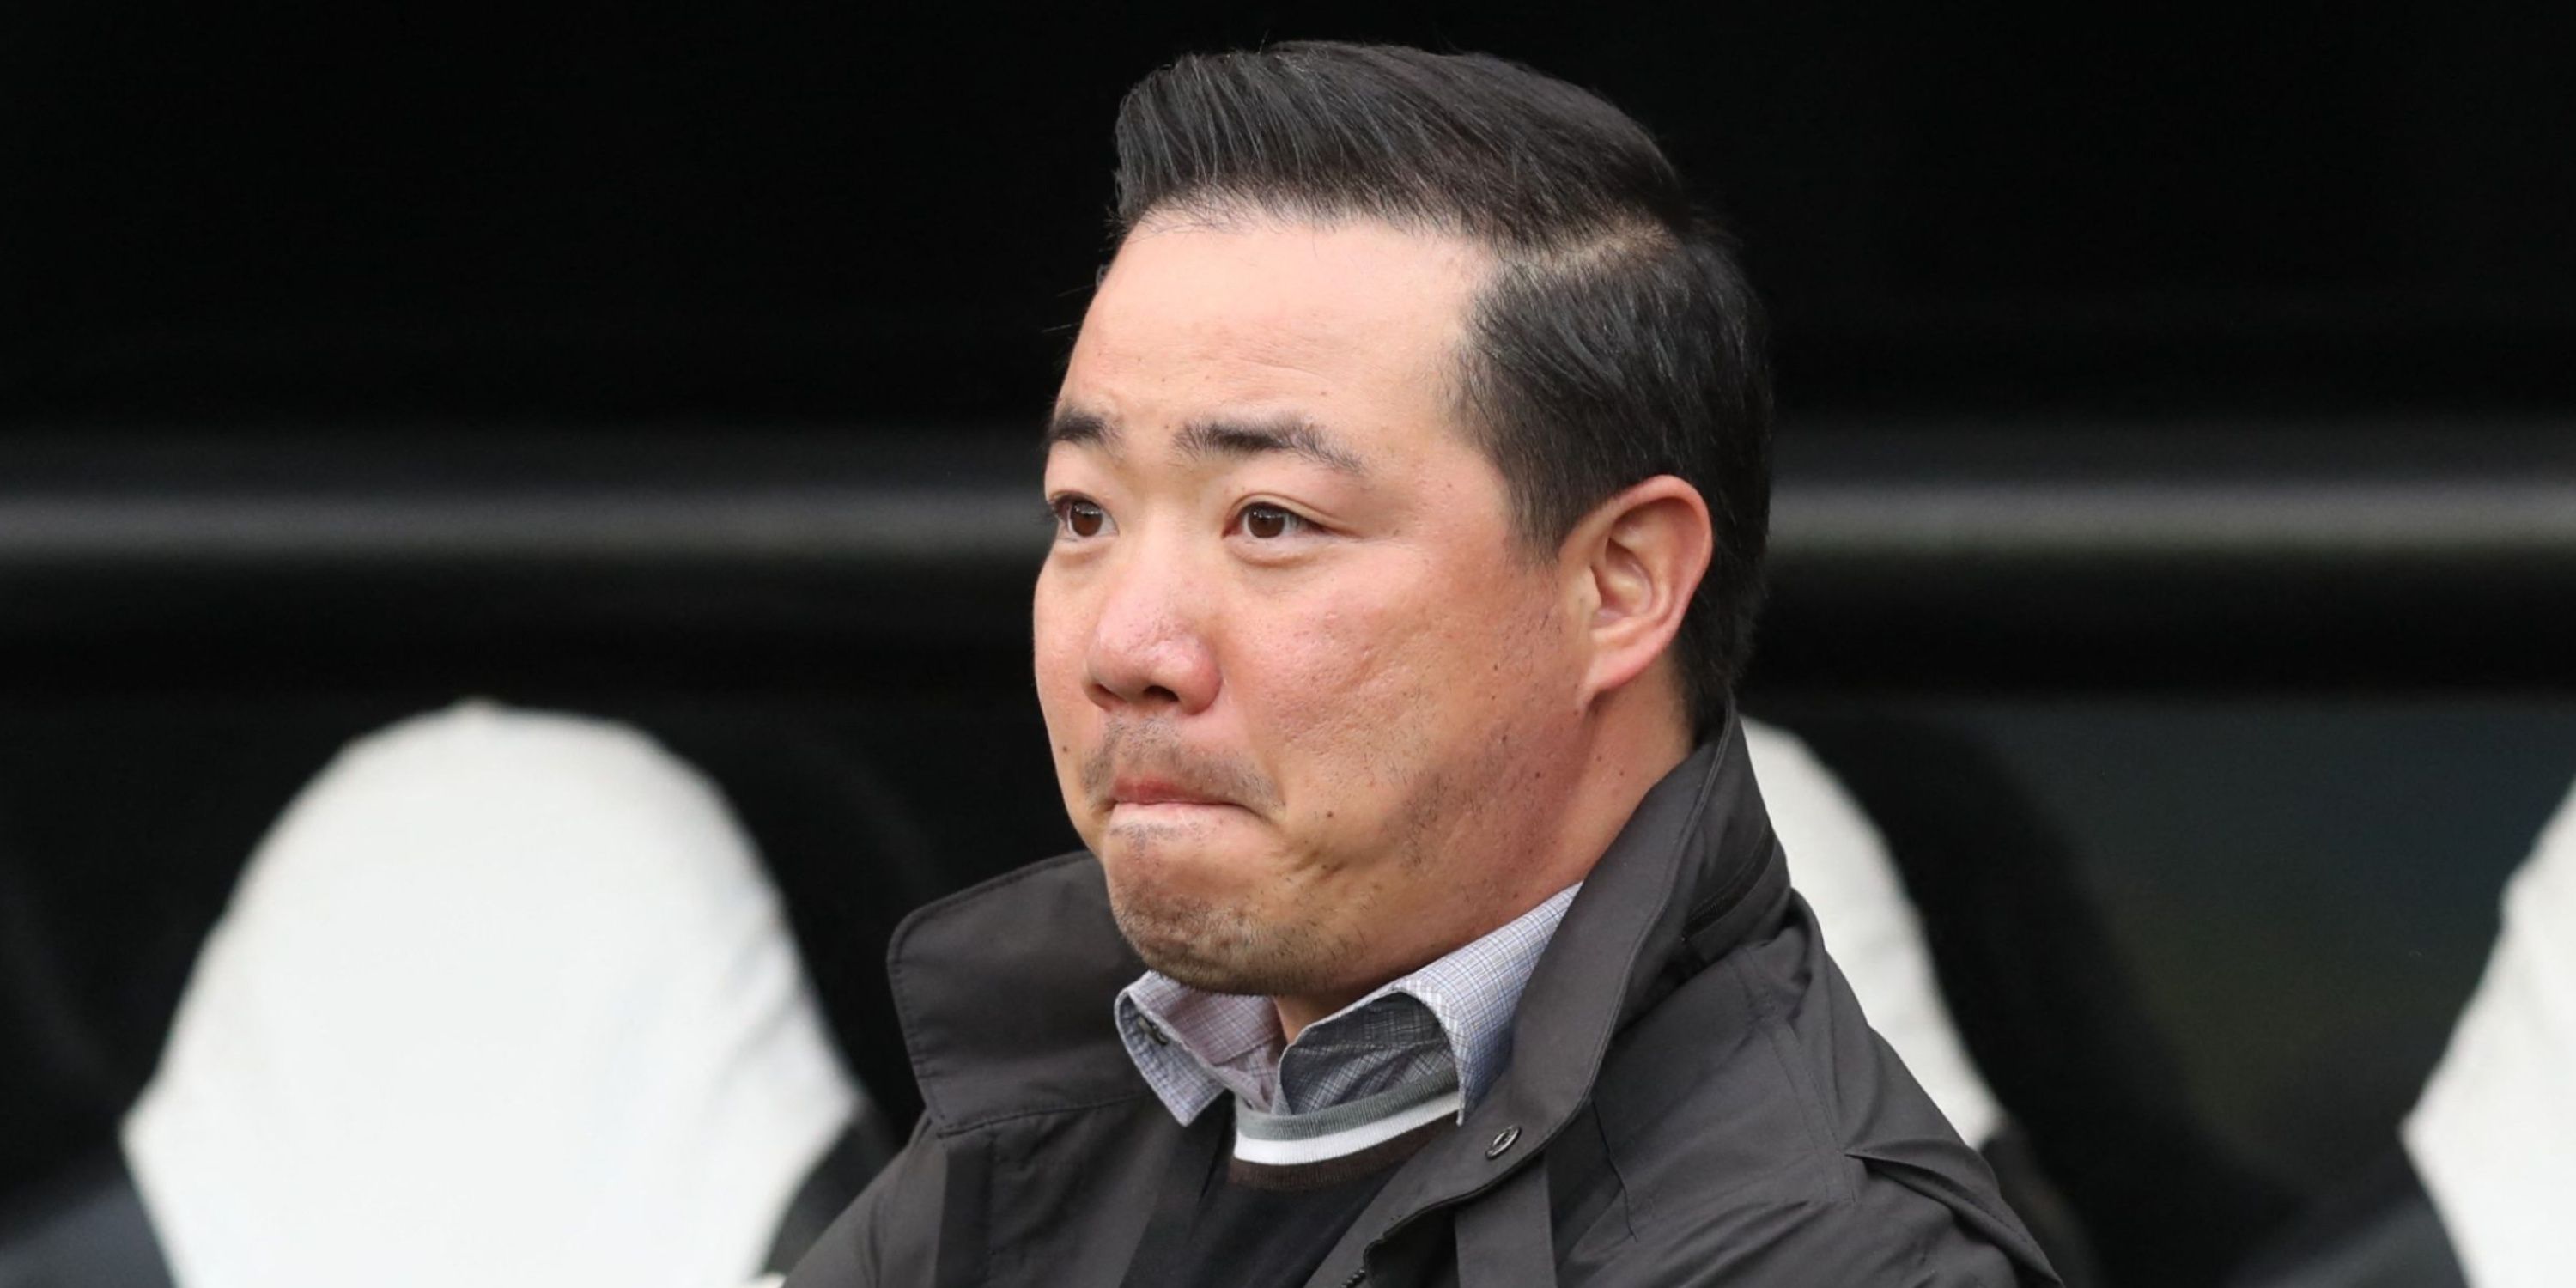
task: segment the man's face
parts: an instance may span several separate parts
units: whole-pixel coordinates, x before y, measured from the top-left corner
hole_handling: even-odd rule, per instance
[[[1454,377],[1468,303],[1490,260],[1471,244],[1363,220],[1320,226],[1250,217],[1223,222],[1149,221],[1126,240],[1088,312],[1059,400],[1044,483],[1059,529],[1035,594],[1035,673],[1062,791],[1074,825],[1103,863],[1120,927],[1151,966],[1213,991],[1318,997],[1360,990],[1451,950],[1526,904],[1522,857],[1542,840],[1575,768],[1581,629],[1569,621],[1557,566],[1516,546],[1504,481],[1454,413]]]

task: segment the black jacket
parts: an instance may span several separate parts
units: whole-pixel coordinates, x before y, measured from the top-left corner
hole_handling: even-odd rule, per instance
[[[1323,1262],[1310,1285],[1416,1284],[1490,1288],[1677,1285],[2050,1285],[2058,1282],[1984,1167],[1869,1027],[1789,882],[1734,721],[1651,791],[1587,880],[1534,972],[1516,1015],[1512,1064],[1464,1122],[1403,1165]],[[1140,1079],[1112,1027],[1113,997],[1144,969],[1113,927],[1097,861],[1078,853],[1042,863],[923,909],[896,933],[889,966],[927,1109],[910,1145],[831,1228],[788,1280],[788,1288],[1119,1285],[1175,1170],[1210,1130],[1184,1131]]]

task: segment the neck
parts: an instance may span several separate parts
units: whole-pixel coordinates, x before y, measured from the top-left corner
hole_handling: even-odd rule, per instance
[[[1276,997],[1271,999],[1277,1014],[1283,1042],[1293,1042],[1306,1027],[1343,1009],[1380,985],[1372,985],[1346,993],[1320,996]]]

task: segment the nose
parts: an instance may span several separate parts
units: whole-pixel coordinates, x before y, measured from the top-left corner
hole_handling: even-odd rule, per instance
[[[1206,632],[1206,600],[1175,561],[1145,554],[1127,561],[1107,579],[1085,658],[1088,697],[1105,711],[1192,715],[1212,705],[1221,686],[1220,671]]]

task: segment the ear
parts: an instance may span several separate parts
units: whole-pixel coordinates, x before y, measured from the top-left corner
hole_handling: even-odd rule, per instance
[[[1714,554],[1713,528],[1705,500],[1695,488],[1677,477],[1659,474],[1609,498],[1577,524],[1560,553],[1561,565],[1569,575],[1590,657],[1581,698],[1587,707],[1603,695],[1629,686],[1667,654]]]

